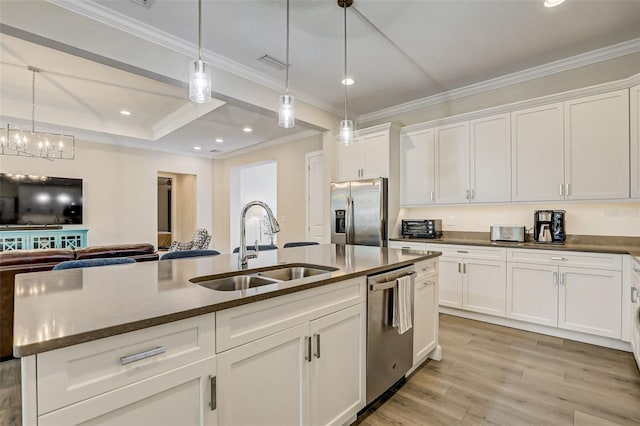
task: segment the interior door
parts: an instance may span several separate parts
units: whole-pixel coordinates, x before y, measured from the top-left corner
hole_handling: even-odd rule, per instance
[[[324,182],[324,164],[322,152],[318,152],[307,156],[307,229],[306,240],[324,243],[324,222],[325,218],[324,197],[326,189]]]

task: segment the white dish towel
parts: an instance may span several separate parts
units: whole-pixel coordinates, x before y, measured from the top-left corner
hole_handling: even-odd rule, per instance
[[[411,281],[411,276],[404,276],[396,280],[397,284],[393,289],[393,326],[396,327],[398,333],[403,334],[412,327]]]

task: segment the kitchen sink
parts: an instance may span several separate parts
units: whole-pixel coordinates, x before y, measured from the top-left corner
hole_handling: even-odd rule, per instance
[[[235,274],[220,277],[215,275],[191,278],[191,282],[210,289],[218,291],[232,291],[243,290],[267,285],[296,280],[328,273],[339,270],[338,268],[323,266],[304,264],[290,264],[274,267],[239,271]]]
[[[266,279],[258,276],[250,275],[237,275],[228,277],[203,281],[197,282],[198,285],[219,291],[234,291],[257,287],[276,283],[277,281],[270,279]]]
[[[292,267],[287,267],[271,270],[256,273],[259,277],[265,277],[282,281],[288,281],[326,273],[336,270],[336,268],[323,268],[315,267],[296,266]]]

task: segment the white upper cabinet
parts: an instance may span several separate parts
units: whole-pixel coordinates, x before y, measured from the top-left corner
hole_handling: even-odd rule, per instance
[[[470,139],[470,202],[474,203],[481,202],[505,202],[511,200],[511,143],[510,114],[502,114],[469,121]]]
[[[414,132],[402,134],[400,142],[400,205],[405,206],[434,204],[435,177],[435,167],[434,154],[435,150],[434,129],[427,129]]]
[[[565,192],[566,200],[609,199],[629,198],[629,93],[626,89],[564,102]]]
[[[469,122],[464,122],[446,126],[436,127],[435,132],[436,186],[435,197],[436,203],[467,203],[470,197],[469,182]]]
[[[337,141],[337,157],[338,167],[336,180],[341,181],[364,179],[382,177],[390,177],[390,131],[391,125],[387,124],[358,131],[351,145],[345,146]]]
[[[640,85],[630,88],[630,130],[631,176],[631,198],[640,198]]]
[[[512,201],[541,201],[564,200],[564,159],[563,136],[563,103],[554,104],[511,112],[512,155]]]

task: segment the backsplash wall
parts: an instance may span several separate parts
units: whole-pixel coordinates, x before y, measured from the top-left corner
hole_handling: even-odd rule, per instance
[[[528,229],[533,227],[533,214],[535,210],[552,209],[566,210],[566,221],[567,233],[571,235],[602,235],[640,237],[640,202],[554,203],[506,205],[488,205],[436,206],[417,208],[401,208],[395,234],[390,236],[397,237],[400,233],[400,219],[442,219],[443,231],[460,231],[489,232],[489,226],[496,224],[507,224],[524,225]],[[454,225],[450,225],[452,218]]]

